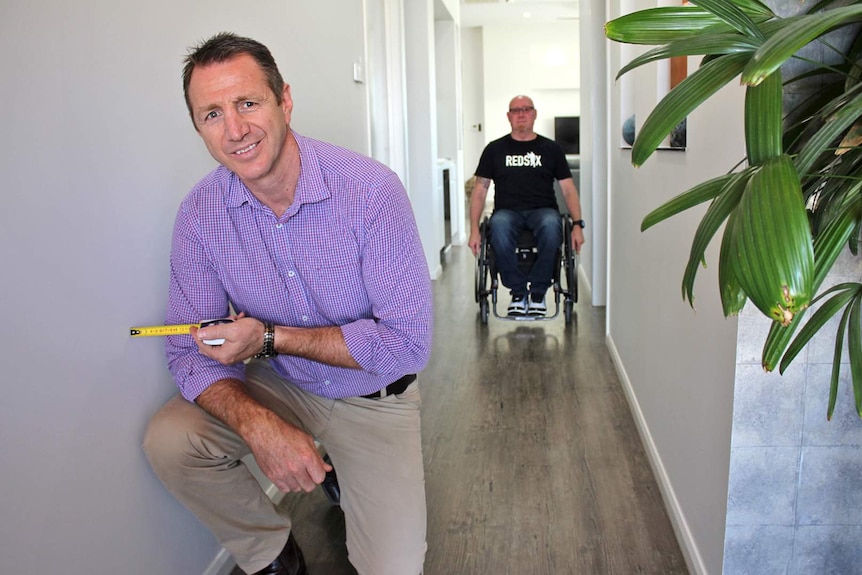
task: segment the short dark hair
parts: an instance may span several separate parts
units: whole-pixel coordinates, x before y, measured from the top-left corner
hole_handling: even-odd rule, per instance
[[[216,63],[221,63],[241,55],[249,55],[255,60],[264,73],[268,83],[276,98],[277,105],[282,103],[284,82],[281,74],[271,53],[267,47],[255,40],[228,32],[221,32],[191,48],[183,61],[183,88],[185,101],[190,115],[194,124],[194,117],[189,96],[189,85],[193,71],[198,66],[205,66]]]

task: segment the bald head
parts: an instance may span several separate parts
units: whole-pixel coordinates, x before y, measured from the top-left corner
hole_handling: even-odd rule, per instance
[[[510,102],[507,117],[512,129],[511,135],[515,140],[526,141],[534,139],[536,135],[533,128],[536,117],[536,111],[532,99],[524,95],[514,96]]]

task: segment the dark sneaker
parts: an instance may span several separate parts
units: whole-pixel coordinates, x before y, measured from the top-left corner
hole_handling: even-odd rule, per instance
[[[333,467],[332,471],[327,472],[323,481],[321,484],[322,489],[332,505],[340,506],[340,488],[335,470],[328,453],[323,456],[324,463],[325,462]]]
[[[541,317],[545,316],[547,311],[546,298],[546,294],[534,293],[530,295],[530,300],[528,305],[527,314],[531,316],[537,316]]]
[[[527,297],[524,295],[513,295],[507,311],[508,316],[524,316],[527,312]]]

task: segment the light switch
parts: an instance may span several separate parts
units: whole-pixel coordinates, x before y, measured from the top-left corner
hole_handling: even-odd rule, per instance
[[[353,62],[353,78],[354,82],[359,83],[364,83],[364,69],[361,62]]]

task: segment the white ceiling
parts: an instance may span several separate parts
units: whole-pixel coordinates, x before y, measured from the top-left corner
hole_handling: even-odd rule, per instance
[[[579,0],[460,0],[460,24],[462,28],[493,24],[522,22],[527,23],[577,19],[579,12]]]

